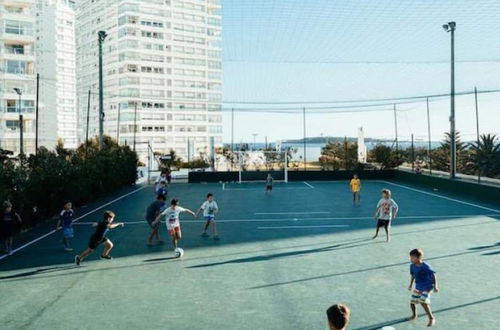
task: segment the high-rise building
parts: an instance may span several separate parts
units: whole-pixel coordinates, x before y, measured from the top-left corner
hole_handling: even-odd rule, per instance
[[[81,141],[85,140],[87,128],[87,96],[90,89],[90,104],[88,132],[90,137],[98,135],[98,96],[99,92],[98,75],[98,31],[105,31],[107,36],[103,44],[104,102],[104,132],[123,144],[134,145],[141,159],[146,161],[148,142],[152,143],[154,151],[162,153],[173,149],[185,160],[202,152],[209,153],[209,145],[212,136],[216,145],[222,144],[221,85],[221,6],[218,0],[80,0],[77,4],[77,63],[79,119],[79,137]]]
[[[75,17],[75,0],[37,0],[36,39],[35,45],[37,69],[40,76],[40,90],[39,95],[40,99],[39,124],[39,145],[52,149],[60,139],[66,148],[73,149],[77,147],[77,124],[76,71]]]
[[[16,153],[20,153],[20,110],[23,117],[23,145],[25,154],[34,152],[35,146],[35,110],[36,88],[35,57],[34,48],[35,36],[34,32],[35,18],[34,10],[35,0],[2,0],[0,4],[0,55],[1,59],[0,76],[0,148],[10,150]]]

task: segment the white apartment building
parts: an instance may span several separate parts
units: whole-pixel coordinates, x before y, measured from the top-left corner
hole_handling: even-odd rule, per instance
[[[19,107],[23,113],[24,137],[24,154],[33,153],[35,148],[35,110],[36,88],[35,57],[34,48],[35,36],[34,32],[35,18],[34,9],[36,0],[1,0],[0,5],[0,55],[1,59],[0,74],[0,148],[11,150],[16,154],[20,152]],[[13,88],[18,88],[21,92],[21,100],[19,103],[19,96]]]
[[[151,142],[155,152],[167,153],[172,148],[186,161],[188,149],[192,150],[192,157],[201,152],[209,152],[210,137],[214,137],[216,145],[222,145],[221,84],[221,6],[219,0],[79,0],[77,4],[77,84],[79,115],[79,141],[85,140],[87,125],[87,95],[90,88],[89,137],[98,135],[98,31],[103,30],[108,35],[103,45],[105,134],[117,139],[122,144],[133,145],[136,121],[136,150],[143,162],[147,159],[147,143]]]
[[[37,69],[40,76],[39,145],[52,150],[60,139],[66,148],[73,149],[77,147],[77,113],[76,82],[76,54],[75,31],[75,0],[37,0],[36,35],[37,39],[35,45]]]

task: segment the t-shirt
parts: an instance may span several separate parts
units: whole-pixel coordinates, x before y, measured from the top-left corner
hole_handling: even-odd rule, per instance
[[[184,212],[187,210],[179,206],[178,206],[174,209],[171,207],[166,208],[160,215],[165,216],[167,229],[170,230],[176,227],[180,227],[179,217],[180,213]]]
[[[434,283],[433,276],[434,272],[429,265],[424,262],[419,266],[412,263],[410,266],[410,273],[415,279],[415,286],[416,290],[423,291],[430,291],[433,287]]]
[[[209,202],[210,201],[205,201],[201,206],[200,208],[203,209],[203,213],[204,217],[213,217],[215,213],[218,209],[218,206],[216,202],[215,201]]]
[[[353,192],[359,192],[360,190],[361,183],[359,179],[354,179],[354,178],[350,181],[350,185]]]
[[[272,177],[268,177],[266,180],[266,184],[269,186],[271,186],[273,183],[273,179]]]
[[[146,211],[146,220],[151,221],[155,220],[158,215],[164,210],[165,206],[165,202],[156,200],[158,201],[155,201],[149,205]]]
[[[106,220],[101,220],[103,221],[98,222],[98,224],[93,235],[93,237],[94,239],[99,241],[103,239],[108,231],[109,229],[109,227],[108,227],[110,223]]]
[[[167,187],[158,187],[156,191],[157,195],[162,195],[166,196],[168,193],[167,189],[165,188]]]
[[[3,212],[2,215],[1,220],[6,223],[10,224],[11,223],[15,220],[16,214],[12,211],[10,212]]]
[[[392,220],[394,215],[398,209],[398,205],[397,204],[393,199],[389,198],[381,198],[377,205],[378,213],[378,219],[385,220]]]
[[[61,222],[62,227],[65,228],[71,228],[72,226],[74,214],[74,212],[71,208],[70,210],[63,209],[60,214],[60,216],[59,218]]]

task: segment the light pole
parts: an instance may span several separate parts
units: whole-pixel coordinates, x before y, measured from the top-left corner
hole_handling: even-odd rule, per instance
[[[104,115],[103,92],[103,71],[102,48],[102,44],[107,36],[106,31],[99,31],[98,34],[99,56],[99,147],[102,148],[103,146],[103,138],[104,132],[103,125]]]
[[[450,136],[451,142],[450,149],[450,177],[455,179],[456,173],[456,142],[455,119],[455,60],[454,37],[454,33],[456,29],[456,22],[449,22],[448,24],[444,24],[443,28],[446,32],[450,32],[451,36],[451,73],[450,110]]]
[[[256,137],[259,135],[256,133],[254,133],[252,134],[253,138],[253,148],[251,149],[255,150],[256,141]]]
[[[21,163],[24,156],[23,141],[24,136],[23,135],[23,117],[21,105],[22,97],[22,93],[21,89],[17,88],[14,88],[14,91],[18,94],[19,98],[19,107],[18,105],[19,111],[19,120],[20,140],[20,155]]]

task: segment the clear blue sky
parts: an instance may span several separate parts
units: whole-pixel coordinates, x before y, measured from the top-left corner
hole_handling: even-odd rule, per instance
[[[225,108],[329,107],[340,104],[311,104],[310,101],[326,101],[372,99],[448,93],[450,86],[449,77],[450,35],[440,27],[451,20],[457,21],[456,40],[456,92],[472,90],[475,85],[479,90],[500,89],[500,1],[496,0],[397,0],[285,0],[223,0],[223,70],[224,74],[223,95]],[[368,137],[394,137],[394,126],[392,106],[381,106],[370,110],[381,109],[386,111],[368,112],[311,114],[307,115],[307,135],[356,136],[357,127],[363,126]],[[302,114],[239,113],[235,112],[235,141],[251,141],[251,133],[259,133],[258,140],[263,141],[266,135],[270,141],[302,137]],[[418,138],[425,138],[427,134],[425,102],[397,105],[400,138],[408,138],[413,133]],[[479,96],[481,132],[500,133],[500,93]],[[457,127],[467,139],[475,139],[474,95],[457,97]],[[440,139],[449,126],[449,98],[430,102],[432,138]],[[224,141],[229,142],[231,134],[230,113],[224,112]],[[230,103],[235,102],[300,102],[293,105],[250,105]]]

